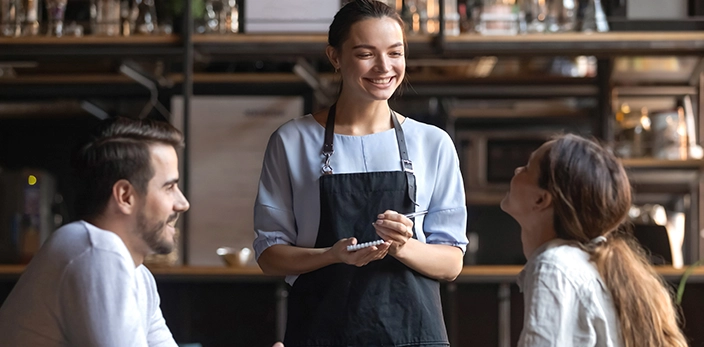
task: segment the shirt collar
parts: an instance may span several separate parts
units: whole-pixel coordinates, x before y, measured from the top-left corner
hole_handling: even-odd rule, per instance
[[[549,249],[563,245],[569,243],[570,241],[558,238],[556,238],[546,242],[540,246],[535,250],[531,256],[527,261],[524,267],[520,272],[517,278],[516,282],[519,288],[519,292],[523,292],[523,287],[526,274],[526,270],[537,257]]]

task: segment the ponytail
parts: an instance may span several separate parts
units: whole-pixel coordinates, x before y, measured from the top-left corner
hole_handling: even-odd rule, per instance
[[[687,341],[679,328],[680,318],[679,313],[673,303],[673,293],[649,263],[644,250],[632,236],[623,232],[614,232],[609,235],[607,241],[587,247],[591,255],[591,260],[596,266],[610,293],[619,318],[622,339],[625,347],[681,347],[688,346]]]

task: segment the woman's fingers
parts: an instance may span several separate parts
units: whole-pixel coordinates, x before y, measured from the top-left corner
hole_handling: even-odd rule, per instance
[[[385,240],[390,239],[398,241],[405,240],[412,237],[413,235],[412,227],[409,227],[403,224],[395,222],[384,221],[381,223],[375,224],[375,228],[378,234]]]
[[[376,246],[372,246],[358,250],[354,251],[349,251],[350,261],[347,263],[358,266],[363,266],[375,260],[383,259],[388,252],[390,243],[386,242]]]

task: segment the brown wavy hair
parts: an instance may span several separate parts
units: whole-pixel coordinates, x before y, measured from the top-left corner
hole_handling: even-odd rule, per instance
[[[556,137],[550,144],[540,163],[539,187],[549,191],[553,197],[554,223],[558,237],[573,241],[590,254],[591,261],[595,264],[610,293],[618,315],[624,347],[655,347],[688,346],[687,341],[679,327],[680,323],[679,310],[674,306],[672,293],[647,260],[644,249],[622,227],[631,204],[631,189],[627,175],[623,167],[613,154],[595,142],[575,135],[568,134]],[[607,242],[593,243],[589,241],[603,235]]]

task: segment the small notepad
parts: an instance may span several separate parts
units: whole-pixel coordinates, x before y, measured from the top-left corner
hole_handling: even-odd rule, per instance
[[[347,250],[350,251],[354,251],[368,247],[373,246],[379,245],[385,242],[383,241],[385,240],[377,240],[375,241],[367,242],[359,244],[347,246]]]

